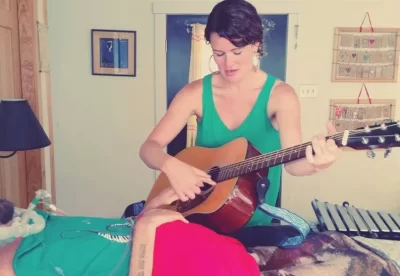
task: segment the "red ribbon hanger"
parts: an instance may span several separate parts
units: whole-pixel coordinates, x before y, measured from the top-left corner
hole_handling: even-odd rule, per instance
[[[370,28],[371,32],[374,32],[374,29],[372,25],[371,20],[369,13],[370,12],[366,12],[366,13],[360,27],[360,31],[361,33],[363,29],[363,25],[366,17],[368,16],[368,19],[370,24]]]
[[[372,104],[372,100],[371,99],[367,88],[364,82],[361,87],[360,91],[357,98],[357,103],[358,105],[360,101],[360,97],[362,93],[363,89],[364,87],[365,89],[365,91],[368,98],[369,103]]]

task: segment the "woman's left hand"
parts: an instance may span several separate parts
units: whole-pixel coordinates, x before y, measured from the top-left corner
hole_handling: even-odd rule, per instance
[[[323,135],[319,135],[312,139],[312,146],[307,146],[306,151],[306,157],[309,163],[312,164],[316,171],[320,171],[327,168],[334,163],[334,162],[339,156],[341,151],[338,147],[333,139],[326,140]],[[334,135],[336,132],[334,125],[330,122],[328,122],[327,127],[329,136]],[[314,156],[312,151],[314,151]]]

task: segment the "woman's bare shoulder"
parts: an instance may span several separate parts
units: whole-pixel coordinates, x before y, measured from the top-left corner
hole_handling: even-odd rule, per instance
[[[289,84],[281,80],[277,80],[273,86],[268,105],[269,115],[271,116],[277,112],[282,109],[294,110],[299,104],[298,96],[294,88]]]
[[[271,99],[278,100],[279,100],[279,102],[284,99],[285,100],[297,100],[297,94],[294,88],[289,84],[281,80],[277,80],[274,85],[272,89],[271,95]]]
[[[202,94],[203,84],[202,79],[198,79],[189,83],[185,86],[179,91],[179,94],[182,94],[188,99],[198,98]]]
[[[179,103],[179,105],[185,105],[186,107],[190,107],[192,111],[193,112],[197,115],[200,116],[202,103],[202,94],[203,86],[202,79],[199,79],[189,83],[180,90],[176,95],[174,99],[175,102]]]

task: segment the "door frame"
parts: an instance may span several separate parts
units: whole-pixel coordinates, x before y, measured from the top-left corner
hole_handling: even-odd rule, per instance
[[[155,117],[154,126],[159,122],[166,112],[167,108],[167,58],[166,54],[167,44],[167,15],[186,14],[202,14],[206,15],[210,13],[212,9],[219,1],[158,1],[152,3],[152,9],[154,16],[155,35],[154,36],[154,64],[155,104]],[[296,77],[297,67],[297,50],[294,48],[297,42],[300,5],[299,1],[293,0],[289,0],[271,1],[267,0],[259,1],[255,0],[250,2],[257,8],[259,14],[288,14],[288,30],[286,72],[286,81],[296,88],[298,85]],[[160,172],[155,171],[155,179]]]
[[[21,94],[19,97],[27,100],[30,106],[52,142],[53,137],[51,104],[49,72],[42,72],[40,64],[41,62],[39,54],[41,45],[47,44],[47,38],[40,39],[38,33],[38,22],[47,25],[47,0],[12,0],[17,2],[18,25],[19,47],[19,63],[21,78]],[[46,148],[19,152],[13,157],[25,161],[17,163],[19,167],[18,172],[19,176],[20,200],[19,208],[27,208],[29,203],[35,196],[35,192],[40,189],[47,189],[52,195],[54,203],[55,201],[54,163],[53,152],[53,144]]]

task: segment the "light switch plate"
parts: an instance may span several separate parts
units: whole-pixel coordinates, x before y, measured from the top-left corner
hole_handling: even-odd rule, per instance
[[[309,84],[304,84],[306,85],[300,85],[299,92],[299,96],[302,97],[317,97],[318,91],[318,89],[317,85],[313,84],[307,85]]]

